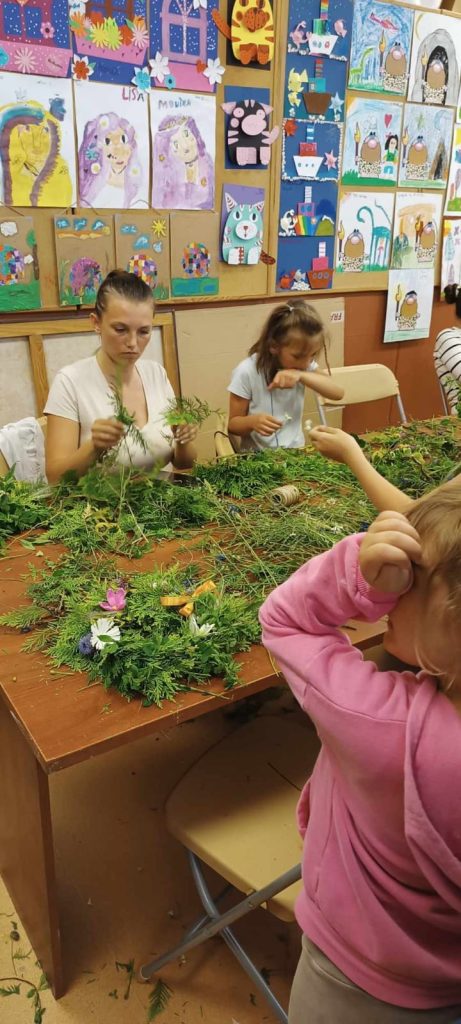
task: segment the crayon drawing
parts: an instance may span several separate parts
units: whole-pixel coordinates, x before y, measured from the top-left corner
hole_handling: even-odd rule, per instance
[[[407,99],[426,104],[457,106],[460,80],[461,24],[460,19],[433,12],[415,12],[412,51]]]
[[[54,223],[60,306],[72,306],[94,305],[98,288],[109,271],[114,267],[115,261],[112,219],[98,217],[92,212],[90,216],[55,216]]]
[[[76,202],[72,88],[71,81],[0,73],[0,204],[26,207],[47,206],[66,207]]]
[[[72,77],[77,80],[89,80],[128,85],[133,82],[141,89],[149,88],[150,79],[147,61],[148,37],[145,0],[69,0],[69,18],[74,54],[72,66]]]
[[[353,0],[315,0],[307,5],[306,0],[290,0],[288,19],[288,54],[312,55],[346,61],[349,55],[353,14]]]
[[[333,277],[334,244],[337,198],[337,187],[335,183],[323,182],[316,182],[306,185],[301,182],[290,182],[282,181],[280,199],[280,215],[276,281],[278,291],[304,291],[331,288]]]
[[[419,104],[405,104],[404,109],[402,140],[402,152],[399,177],[399,185],[418,188],[444,189],[448,179],[449,161],[454,113],[453,109],[426,106]]]
[[[214,208],[215,170],[215,137],[216,103],[214,96],[196,95],[192,93],[160,92],[154,91],[150,98],[151,127],[153,144],[152,173],[152,205],[159,209],[209,210]]]
[[[118,214],[114,216],[116,265],[140,277],[151,288],[154,299],[168,299],[170,292],[170,259],[169,220],[168,215],[151,210],[148,211]]]
[[[461,214],[461,125],[455,125],[451,155],[448,185],[446,197],[445,214]]]
[[[70,62],[71,52],[69,38],[68,5],[67,0],[35,0],[31,3],[26,0],[4,0],[0,5],[0,60],[2,70],[30,74],[63,77],[67,76]]]
[[[400,95],[406,95],[407,82],[410,60],[413,20],[413,12],[403,7],[388,3],[380,3],[375,0],[356,0],[352,35],[349,78],[349,88],[363,91],[389,92]]]
[[[288,120],[283,123],[282,156],[282,179],[291,181],[300,180],[337,181],[339,172],[339,160],[341,148],[342,125],[323,121],[312,122]]]
[[[340,200],[336,236],[336,249],[335,268],[338,273],[356,273],[386,270],[389,266],[391,246],[391,234],[394,204],[394,194],[374,192],[360,194],[355,192],[342,195]]]
[[[130,90],[117,86],[79,82],[74,85],[78,146],[78,204],[83,207],[110,208],[120,208],[147,207],[149,203],[149,136],[147,98],[142,94],[133,98]]]
[[[441,293],[447,286],[454,285],[459,285],[461,282],[461,220],[455,219],[445,219],[443,223],[443,236],[441,270]]]
[[[384,342],[395,342],[425,338],[429,338],[433,300],[434,278],[434,271],[429,269],[394,269],[389,272],[388,294],[385,327]]]
[[[200,295],[216,295],[219,291],[218,260],[218,247],[219,215],[215,213],[191,213],[172,213],[170,219],[171,243],[171,284],[173,297],[186,297]]]
[[[344,103],[346,86],[347,62],[330,60],[324,57],[304,56],[294,55],[287,58],[285,83],[284,116],[332,121],[344,121]]]
[[[39,269],[36,240],[32,218],[23,216],[0,220],[0,312],[14,312],[37,309],[41,306]]]
[[[345,139],[342,163],[342,183],[349,185],[391,187],[396,186],[401,138],[402,105],[385,100],[358,97],[348,101],[345,131]]]
[[[437,256],[439,243],[442,206],[442,195],[426,193],[421,194],[398,192],[396,198],[391,264],[392,269],[423,267],[434,268]]]
[[[219,0],[210,0],[206,3],[189,0],[150,0],[150,65],[151,83],[153,87],[174,88],[196,92],[214,92],[218,78],[212,72],[217,60],[217,29],[212,17],[213,11],[218,9]]]

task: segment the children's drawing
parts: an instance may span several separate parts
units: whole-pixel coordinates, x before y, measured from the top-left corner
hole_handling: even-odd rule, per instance
[[[130,213],[116,214],[114,218],[116,265],[139,277],[149,285],[155,299],[168,299],[170,292],[170,254],[169,221],[168,215],[161,212],[149,210],[140,212],[134,211]]]
[[[148,207],[149,202],[149,174],[148,119],[147,100],[143,94],[134,99],[128,90],[117,86],[80,82],[75,84],[75,98],[78,145],[78,204],[83,207],[116,208]]]
[[[54,223],[60,306],[73,306],[94,305],[98,288],[110,269],[114,267],[115,259],[111,219],[95,217],[94,213],[90,216],[55,216]]]
[[[339,172],[338,166],[341,146],[342,125],[325,122],[306,122],[290,120],[283,122],[282,165],[282,178],[286,180],[296,180],[300,179],[311,180],[337,181]]]
[[[335,268],[338,273],[356,273],[386,270],[389,265],[391,246],[391,234],[394,204],[394,195],[390,193],[371,192],[362,194],[354,193],[343,194],[340,200],[336,235],[337,239],[336,249]]]
[[[417,104],[405,104],[404,109],[402,141],[402,153],[399,177],[399,184],[407,187],[444,189],[448,178],[449,161],[454,113],[453,109],[424,106]]]
[[[36,240],[32,218],[23,216],[14,219],[0,220],[0,312],[15,312],[41,308],[39,269]]]
[[[396,186],[397,178],[401,131],[402,105],[384,100],[359,98],[354,98],[348,102],[345,130],[345,140],[342,163],[342,184],[388,187]]]
[[[281,182],[279,234],[277,265],[277,290],[303,291],[330,288],[332,284],[335,228],[337,197],[337,187],[334,183],[322,182],[315,182],[311,185],[305,185],[301,182]]]
[[[227,63],[268,68],[273,57],[274,51],[274,20],[271,0],[228,0],[228,13],[227,20],[220,15],[219,8],[212,10],[212,18],[219,30],[228,40]]]
[[[153,144],[153,162],[152,205],[160,209],[206,210],[214,207],[215,171],[215,136],[216,102],[214,97],[189,93],[162,93],[154,91],[150,98],[151,125]]]
[[[70,81],[0,73],[0,202],[6,205],[33,207],[39,206],[66,207],[76,202],[72,89]]]
[[[262,253],[263,233],[264,190],[246,186],[224,185],[223,189],[221,219],[222,245],[222,257],[223,261],[232,265],[255,265],[259,262]]]
[[[461,125],[455,125],[452,148],[447,192],[446,197],[445,213],[450,214],[461,214]]]
[[[206,92],[215,92],[216,79],[208,70],[216,65],[217,53],[217,30],[211,14],[218,8],[219,0],[208,0],[204,3],[191,0],[150,0],[150,62],[152,85],[157,87]]]
[[[460,80],[461,23],[459,19],[434,12],[421,13],[415,11],[412,52],[409,78],[408,99],[429,104],[457,106]]]
[[[226,166],[263,168],[268,166],[271,158],[271,147],[278,137],[280,130],[278,126],[270,127],[272,107],[270,103],[270,91],[230,87],[225,89],[225,102],[221,105],[226,115],[226,139],[227,143]]]
[[[69,0],[69,18],[74,54],[72,74],[76,80],[86,80],[90,77],[95,81],[128,85],[137,77],[136,84],[142,88],[149,86],[149,74],[147,66],[148,35],[146,17],[146,0]],[[141,71],[145,71],[145,85],[142,80]]]
[[[426,193],[422,194],[399,192],[396,196],[391,265],[393,269],[423,267],[434,268],[438,250],[442,204],[442,195]]]
[[[300,56],[296,54],[287,58],[285,82],[284,116],[333,121],[343,121],[347,65],[344,61],[330,60],[321,56]]]
[[[434,271],[430,269],[395,269],[389,271],[388,294],[385,327],[384,342],[392,342],[425,338],[429,338],[433,301],[434,279]]]
[[[393,4],[376,2],[376,0],[356,0],[354,14],[350,60],[349,87],[356,90],[383,92],[406,95],[410,58],[413,21],[413,12],[404,7]]]
[[[441,293],[447,286],[454,285],[458,285],[461,280],[461,221],[457,219],[456,220],[446,219],[443,222],[443,237],[441,271]]]
[[[186,297],[198,295],[216,295],[219,291],[218,264],[218,241],[219,219],[218,214],[208,212],[204,213],[173,213],[170,218],[171,246],[171,288],[173,297]]]
[[[0,63],[3,70],[22,73],[61,77],[66,77],[69,67],[71,52],[69,41],[69,32],[67,0],[8,0],[4,0],[0,5]]]
[[[306,4],[305,0],[290,0],[288,20],[288,54],[297,53],[303,55],[311,54],[346,61],[349,55],[353,14],[353,0],[316,0],[312,3]]]

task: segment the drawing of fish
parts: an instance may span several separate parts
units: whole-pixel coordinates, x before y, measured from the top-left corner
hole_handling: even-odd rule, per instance
[[[334,29],[335,33],[339,36],[345,37],[347,35],[347,31],[345,23],[341,18],[334,23]]]
[[[377,17],[373,11],[369,16],[369,19],[373,22],[377,24],[384,29],[398,31],[398,27],[388,18],[384,18],[382,19]]]

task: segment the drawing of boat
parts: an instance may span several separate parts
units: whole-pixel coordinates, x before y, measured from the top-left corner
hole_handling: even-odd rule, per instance
[[[333,268],[328,267],[322,270],[311,270],[307,272],[308,281],[311,289],[325,289],[330,287],[333,275]]]
[[[311,179],[316,177],[322,163],[323,157],[314,155],[296,155],[293,157],[298,177],[302,178]]]
[[[326,91],[326,80],[324,76],[324,62],[322,58],[318,57],[315,61],[315,68],[314,77],[309,80],[306,91],[303,92],[303,100],[307,113],[316,116],[324,116],[328,108],[331,98],[331,93]]]
[[[314,32],[309,34],[308,40],[309,52],[314,55],[323,56],[329,56],[333,51],[338,38],[338,36],[332,33],[324,34],[318,34]]]

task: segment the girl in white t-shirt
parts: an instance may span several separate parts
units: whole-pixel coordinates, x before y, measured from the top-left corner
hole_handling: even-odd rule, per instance
[[[305,444],[302,426],[304,390],[307,386],[328,399],[341,400],[344,390],[319,371],[315,358],[323,349],[326,358],[325,339],[325,328],[314,307],[300,299],[279,306],[271,313],[262,330],[260,337],[250,350],[248,357],[239,364],[233,372],[228,390],[230,394],[228,432],[242,438],[242,449],[260,449],[280,447],[301,447]]]
[[[156,464],[172,463],[177,468],[190,468],[197,453],[193,444],[198,428],[186,424],[172,430],[165,424],[164,413],[174,393],[163,366],[153,361],[140,359],[150,339],[152,330],[153,302],[151,290],[142,279],[124,271],[116,270],[109,273],[99,289],[92,317],[101,345],[96,354],[66,367],[58,372],[52,384],[45,409],[47,417],[46,471],[49,482],[56,483],[68,470],[83,475],[95,461],[113,448],[117,448],[116,462],[148,470]],[[144,441],[144,446],[123,436],[126,428],[114,417],[113,393],[114,385],[120,390],[123,404],[133,416]]]

